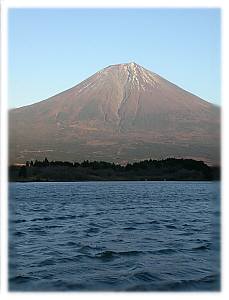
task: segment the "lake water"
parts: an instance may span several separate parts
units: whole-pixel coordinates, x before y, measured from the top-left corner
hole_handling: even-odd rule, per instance
[[[73,183],[10,183],[9,260],[9,289],[15,291],[154,291],[211,291],[220,289],[220,224],[219,183],[215,182],[77,182]]]

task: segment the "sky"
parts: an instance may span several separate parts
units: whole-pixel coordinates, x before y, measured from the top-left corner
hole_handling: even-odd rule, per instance
[[[220,25],[220,9],[177,9],[173,8],[169,9],[98,9],[82,9],[76,8],[68,9],[38,8],[34,9],[16,8],[10,8],[8,18],[8,80],[9,107],[13,108],[28,105],[45,99],[76,85],[96,72],[111,64],[134,62],[158,74],[177,85],[209,102],[220,105],[221,72],[220,59],[221,46]]]

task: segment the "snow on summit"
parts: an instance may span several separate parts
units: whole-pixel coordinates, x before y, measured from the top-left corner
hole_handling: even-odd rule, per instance
[[[45,156],[50,160],[100,160],[122,162],[141,160],[150,158],[179,157],[203,160],[208,163],[215,164],[219,163],[220,151],[219,143],[220,137],[220,111],[218,107],[188,92],[156,74],[133,62],[121,64],[111,65],[101,70],[75,86],[46,100],[27,106],[10,111],[9,121],[10,141],[10,163],[23,163],[27,160],[36,159],[42,160]]]

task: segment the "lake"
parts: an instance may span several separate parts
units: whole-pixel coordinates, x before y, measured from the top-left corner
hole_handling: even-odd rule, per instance
[[[220,186],[219,182],[167,182],[134,181],[124,182],[18,183],[9,183],[10,196],[9,203],[9,287],[11,291],[215,291],[220,290]]]

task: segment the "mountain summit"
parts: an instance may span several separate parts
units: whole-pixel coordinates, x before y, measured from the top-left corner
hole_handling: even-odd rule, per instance
[[[72,88],[39,103],[11,110],[9,119],[10,141],[10,163],[18,163],[33,159],[42,159],[46,157],[51,160],[104,160],[122,163],[151,158],[154,159],[170,157],[178,157],[199,159],[211,164],[219,163],[220,115],[219,108],[182,89],[156,74],[135,63],[135,62],[108,66]]]

